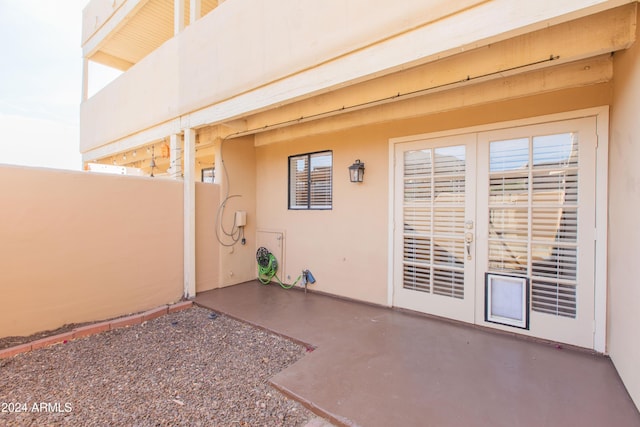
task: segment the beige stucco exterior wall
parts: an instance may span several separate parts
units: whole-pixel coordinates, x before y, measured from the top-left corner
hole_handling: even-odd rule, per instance
[[[327,133],[256,148],[258,229],[281,230],[285,232],[285,260],[286,272],[280,276],[295,279],[305,267],[310,269],[318,281],[310,288],[320,291],[383,305],[388,304],[388,224],[389,138],[467,127],[605,105],[611,103],[611,85],[606,83],[596,85],[571,89],[420,117],[354,128],[347,131]],[[287,208],[288,171],[287,156],[325,150],[333,150],[333,209],[328,211],[292,211]],[[366,164],[365,176],[363,184],[349,183],[347,168],[358,158]],[[401,104],[379,108],[403,108]],[[482,91],[482,86],[463,90]],[[374,115],[378,111],[374,108],[367,112]]]
[[[638,331],[640,324],[640,264],[637,259],[640,252],[640,227],[638,222],[640,207],[640,171],[638,164],[640,157],[640,123],[638,119],[640,107],[640,47],[637,42],[632,48],[626,51],[617,53],[614,58],[614,101],[612,105],[609,168],[609,246],[608,263],[609,315],[608,346],[611,357],[620,375],[636,405],[640,407],[640,370],[637,365],[640,360],[640,341]]]
[[[169,40],[160,48],[113,81],[105,88],[80,105],[80,151],[84,152],[88,149],[166,121],[179,115],[180,107],[180,97],[178,92],[180,69],[179,38],[174,38]],[[171,133],[179,133],[180,128],[176,126]]]
[[[318,282],[310,288],[330,293],[380,304],[386,303],[387,239],[387,146],[383,136],[370,129],[353,131],[311,138],[257,148],[257,160],[258,190],[257,195],[258,217],[258,229],[276,230],[285,232],[284,252],[286,271],[278,271],[279,278],[288,282],[295,280],[303,269],[310,269]],[[333,150],[333,210],[288,211],[288,156],[326,150]],[[366,165],[364,182],[358,185],[350,183],[347,168],[359,157]]]
[[[7,166],[0,166],[0,193],[2,197],[0,220],[0,336],[26,335],[39,331],[57,328],[65,324],[101,320],[148,309],[180,300],[183,290],[183,240],[182,183],[175,181]],[[198,186],[198,233],[199,288],[217,286],[217,260],[218,252],[211,237],[211,223],[217,204],[218,185]]]
[[[220,247],[217,243],[215,235],[215,213],[218,206],[220,194],[220,186],[214,184],[196,183],[196,292],[202,292],[219,287],[219,267]]]
[[[221,232],[218,233],[224,245],[220,246],[219,269],[220,286],[228,286],[256,279],[257,273],[255,255],[256,217],[256,151],[253,144],[253,136],[223,141],[216,144],[222,144],[221,155],[216,157],[216,180],[220,179],[220,199],[215,208],[225,203],[224,211],[220,211],[219,219],[227,233],[232,231],[235,211],[245,211],[247,222],[244,232],[246,239],[246,244],[232,244],[232,239]],[[217,216],[215,212],[213,218]]]

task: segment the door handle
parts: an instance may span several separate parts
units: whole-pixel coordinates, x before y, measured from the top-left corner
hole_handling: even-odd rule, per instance
[[[471,244],[473,241],[474,236],[472,232],[469,232],[465,233],[465,244],[467,255],[467,260],[471,260],[472,259],[471,254]]]

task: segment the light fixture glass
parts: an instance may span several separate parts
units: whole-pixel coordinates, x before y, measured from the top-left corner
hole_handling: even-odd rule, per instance
[[[363,181],[363,177],[365,168],[365,164],[358,159],[349,167],[350,181],[359,183]]]

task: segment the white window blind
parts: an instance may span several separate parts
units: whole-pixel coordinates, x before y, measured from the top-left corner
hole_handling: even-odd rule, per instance
[[[327,152],[313,153],[294,156],[289,157],[289,209],[332,209],[332,152]]]
[[[520,275],[530,277],[531,289],[531,306],[534,311],[568,317],[576,317],[577,256],[578,238],[577,228],[578,196],[578,135],[574,133],[559,134],[490,142],[489,208],[489,271]]]
[[[460,299],[464,298],[464,236],[465,206],[465,146],[455,146],[404,152],[404,194],[403,211],[404,215],[403,288]]]

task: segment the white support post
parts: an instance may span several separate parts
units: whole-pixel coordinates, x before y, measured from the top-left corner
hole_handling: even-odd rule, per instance
[[[89,74],[88,67],[88,59],[85,57],[83,57],[82,83],[81,102],[83,102],[88,99],[88,77],[89,79],[88,72]]]
[[[192,24],[201,17],[201,0],[190,0],[190,22],[189,20],[190,25]]]
[[[184,14],[185,5],[184,0],[174,0],[174,36],[180,33],[184,28],[185,15]]]
[[[190,298],[195,297],[196,291],[195,229],[195,147],[196,133],[194,129],[185,129],[184,138],[184,298]]]
[[[182,178],[182,172],[181,155],[182,151],[181,136],[180,134],[171,134],[170,137],[170,174],[173,178],[178,179]]]

